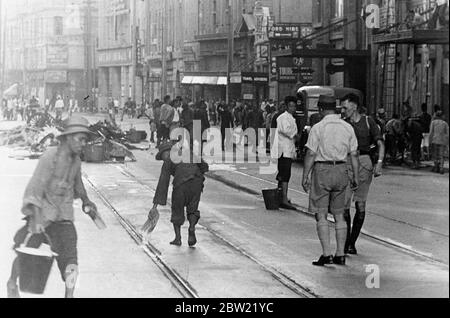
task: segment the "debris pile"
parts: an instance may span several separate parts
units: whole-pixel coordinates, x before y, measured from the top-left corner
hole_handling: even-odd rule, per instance
[[[95,162],[99,163],[106,162],[124,162],[128,157],[133,163],[137,159],[130,150],[149,150],[149,145],[143,145],[139,144],[147,138],[146,132],[142,131],[137,131],[133,128],[126,132],[106,121],[102,122],[100,121],[89,127],[94,134],[94,136],[87,146],[81,158],[88,162]],[[0,131],[0,146],[7,146],[12,147],[17,150],[27,150],[28,154],[18,156],[22,158],[39,158],[47,148],[58,144],[57,138],[62,129],[56,126],[53,121],[34,121],[28,124],[17,127],[8,131]]]

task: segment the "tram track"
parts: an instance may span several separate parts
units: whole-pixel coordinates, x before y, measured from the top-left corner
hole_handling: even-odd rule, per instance
[[[208,227],[200,225],[200,227],[208,232],[215,237],[220,241],[240,255],[250,260],[255,263],[264,271],[271,275],[272,278],[281,284],[294,293],[303,298],[321,298],[321,297],[308,288],[302,285],[293,278],[277,269],[271,266],[266,264],[257,258],[235,244],[226,238],[216,231]],[[153,192],[156,190],[145,182],[136,177],[132,172],[125,168],[121,167],[117,167],[123,175],[136,181],[137,183]],[[170,204],[168,201],[168,207]]]
[[[145,241],[143,237],[136,228],[119,213],[105,196],[89,178],[86,174],[82,174],[87,183],[96,194],[113,214],[132,239],[141,247],[143,251],[154,263],[157,266],[183,298],[195,299],[199,298],[197,291],[186,281],[164,260],[160,251],[150,243]]]

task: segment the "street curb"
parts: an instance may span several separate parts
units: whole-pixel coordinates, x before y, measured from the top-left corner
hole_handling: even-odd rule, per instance
[[[385,245],[401,250],[401,251],[414,256],[424,258],[430,261],[435,262],[442,266],[449,268],[449,265],[427,253],[421,252],[411,248],[402,243],[392,240],[392,239],[376,235],[368,232],[362,229],[361,233],[366,237]],[[216,174],[213,172],[209,172],[206,176],[218,182],[220,182],[237,190],[253,195],[260,196],[261,194],[254,190],[244,186],[236,183]],[[314,218],[316,216],[308,211],[307,211],[305,207],[302,207],[296,204],[294,204],[297,208],[297,212]],[[330,215],[327,220],[334,224],[334,220]]]

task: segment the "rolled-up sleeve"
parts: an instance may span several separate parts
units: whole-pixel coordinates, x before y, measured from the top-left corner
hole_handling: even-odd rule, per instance
[[[319,141],[320,143],[318,131],[316,128],[318,126],[316,126],[311,129],[307,144],[305,146],[314,153],[318,153],[319,149]]]
[[[22,213],[28,216],[32,213],[28,206],[32,205],[41,209],[43,205],[43,201],[45,193],[45,190],[52,176],[53,166],[54,157],[55,155],[53,151],[47,151],[41,158],[25,191],[23,199]]]
[[[158,184],[157,186],[153,203],[156,204],[164,206],[167,204],[168,190],[169,190],[170,180],[172,168],[172,163],[169,161],[165,161],[161,169],[161,173]]]

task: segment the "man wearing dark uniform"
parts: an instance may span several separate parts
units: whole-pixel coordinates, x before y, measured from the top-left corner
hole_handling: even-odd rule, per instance
[[[208,164],[203,161],[199,164],[191,163],[196,161],[175,163],[172,157],[174,146],[176,147],[174,142],[168,142],[160,146],[156,159],[164,162],[153,202],[154,206],[153,209],[157,209],[158,205],[166,206],[167,202],[168,192],[170,181],[170,177],[173,176],[172,209],[171,221],[173,225],[175,234],[175,239],[169,244],[178,246],[182,246],[181,233],[181,227],[185,222],[185,207],[189,223],[189,234],[188,243],[190,247],[196,246],[197,241],[195,233],[195,228],[200,218],[200,213],[198,209],[204,186],[205,179],[204,175],[209,169]]]
[[[385,150],[384,140],[380,129],[373,119],[360,113],[360,104],[359,97],[353,94],[349,94],[341,100],[343,105],[342,110],[346,118],[353,127],[358,141],[359,162],[360,166],[359,175],[359,188],[355,191],[351,191],[350,187],[347,188],[345,218],[348,226],[347,240],[345,248],[346,254],[351,254],[356,255],[357,251],[355,245],[361,231],[365,218],[366,204],[370,187],[374,177],[381,176],[382,172]],[[377,144],[379,153],[378,156],[378,161],[375,167],[372,162],[370,152],[372,144]],[[350,212],[352,197],[355,203],[356,213],[353,222],[353,227],[351,227],[351,217]],[[348,169],[351,178],[353,175],[353,171]]]

